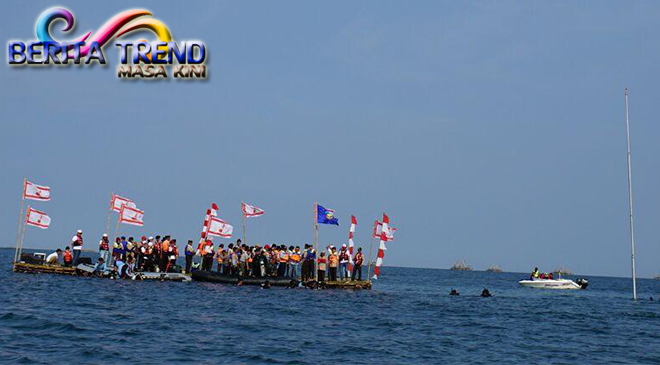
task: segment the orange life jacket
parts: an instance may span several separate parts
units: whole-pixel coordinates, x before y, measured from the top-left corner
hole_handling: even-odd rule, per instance
[[[288,261],[289,256],[287,252],[283,250],[280,253],[279,257],[280,263],[287,263]]]
[[[295,263],[299,263],[301,260],[301,255],[295,252],[290,255],[290,260]]]
[[[69,251],[64,251],[63,254],[63,260],[66,264],[67,263],[72,261],[72,253]]]

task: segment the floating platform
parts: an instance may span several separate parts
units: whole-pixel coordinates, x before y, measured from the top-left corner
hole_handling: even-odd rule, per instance
[[[274,277],[261,278],[249,277],[240,278],[233,276],[227,276],[217,272],[196,270],[192,272],[192,279],[196,281],[218,283],[232,285],[248,285],[263,286],[268,282],[269,286],[290,287],[297,287],[301,285],[308,288],[334,289],[371,290],[371,281],[343,281],[323,282],[309,281],[302,283],[297,280],[288,278]]]
[[[49,274],[72,275],[77,275],[76,267],[68,267],[57,265],[42,264],[38,264],[22,262],[17,262],[13,264],[13,270],[16,272],[38,274]]]

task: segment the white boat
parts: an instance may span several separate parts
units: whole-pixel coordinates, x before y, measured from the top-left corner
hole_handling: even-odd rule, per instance
[[[523,286],[532,288],[555,289],[586,289],[588,285],[588,281],[585,279],[578,279],[577,282],[567,279],[536,279],[532,280],[526,279],[521,281],[520,279],[519,284]]]

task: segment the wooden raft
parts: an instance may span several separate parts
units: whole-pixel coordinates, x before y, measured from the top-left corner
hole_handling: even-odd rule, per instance
[[[14,270],[16,272],[37,274],[42,273],[52,274],[71,275],[76,275],[76,267],[67,267],[56,265],[36,264],[32,264],[21,262],[17,262],[19,263],[15,263]]]
[[[370,281],[325,281],[320,283],[321,288],[330,289],[343,289],[364,290],[371,290],[372,286]]]

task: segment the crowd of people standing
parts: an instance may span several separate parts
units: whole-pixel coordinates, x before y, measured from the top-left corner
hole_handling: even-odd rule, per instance
[[[99,256],[93,270],[101,274],[109,272],[111,267],[120,276],[129,275],[133,272],[190,272],[194,269],[217,272],[225,276],[266,278],[271,277],[288,278],[305,282],[310,280],[335,281],[362,280],[362,267],[364,260],[362,249],[358,248],[356,254],[351,256],[345,244],[338,249],[331,245],[318,255],[313,246],[306,243],[303,248],[299,246],[274,245],[245,245],[239,238],[236,243],[215,245],[211,240],[202,239],[195,248],[192,240],[188,240],[183,250],[185,261],[185,269],[176,264],[180,253],[176,239],[168,235],[151,237],[142,236],[139,240],[126,236],[117,237],[111,245],[107,234],[103,234],[98,246]],[[83,246],[82,232],[80,229],[72,239],[71,248],[67,246],[63,252],[60,248],[45,259],[50,264],[57,263],[61,254],[65,266],[77,266]],[[195,263],[195,257],[201,257],[200,263]],[[348,272],[351,265],[352,271]]]

